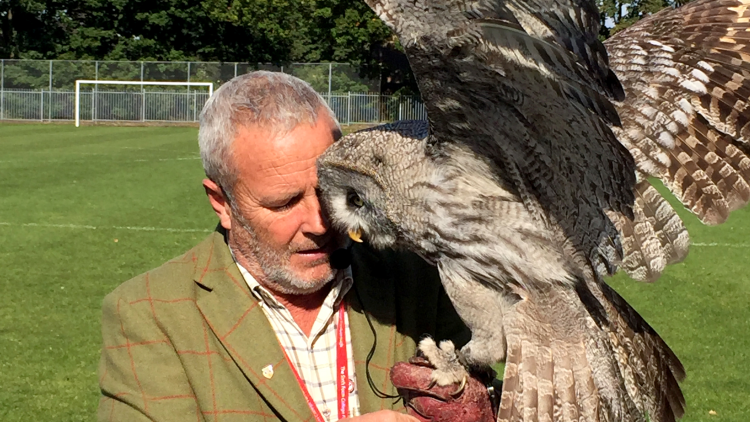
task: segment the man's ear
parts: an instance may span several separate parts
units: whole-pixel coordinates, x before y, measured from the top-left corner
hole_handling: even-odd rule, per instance
[[[212,207],[219,219],[222,227],[227,230],[231,230],[231,210],[223,191],[220,186],[210,179],[204,179],[202,183]]]

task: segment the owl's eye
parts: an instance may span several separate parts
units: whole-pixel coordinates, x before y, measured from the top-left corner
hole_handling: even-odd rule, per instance
[[[356,192],[349,192],[347,195],[347,202],[355,207],[360,208],[364,205],[364,202]]]

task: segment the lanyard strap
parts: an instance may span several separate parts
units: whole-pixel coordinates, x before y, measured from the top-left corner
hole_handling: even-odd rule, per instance
[[[337,392],[338,414],[339,420],[348,417],[349,405],[349,384],[347,346],[345,320],[346,316],[343,298],[339,308],[338,317],[338,322],[336,336],[337,346],[336,344],[337,354],[337,372],[338,376],[337,383]]]
[[[343,419],[349,417],[349,387],[348,364],[346,333],[345,321],[346,315],[344,302],[342,299],[338,312],[338,321],[336,333],[337,371],[337,376],[336,383],[337,387],[338,419]],[[317,422],[326,422],[308,391],[304,382],[297,371],[295,366],[282,346],[282,350],[293,373],[302,391],[307,403]]]

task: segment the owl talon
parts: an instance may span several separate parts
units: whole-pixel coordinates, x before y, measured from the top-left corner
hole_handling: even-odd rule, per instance
[[[450,395],[454,398],[456,398],[460,396],[464,390],[467,384],[468,378],[469,377],[465,375],[462,379],[460,384],[459,387]]]
[[[436,385],[444,387],[453,384],[460,383],[458,389],[452,394],[457,395],[461,393],[465,387],[468,376],[468,372],[465,366],[461,363],[452,341],[442,341],[438,346],[432,338],[426,338],[419,342],[419,349],[425,357],[435,369],[432,373],[430,385],[428,389]]]

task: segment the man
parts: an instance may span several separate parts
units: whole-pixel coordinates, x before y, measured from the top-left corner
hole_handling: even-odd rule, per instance
[[[186,254],[125,283],[105,298],[103,308],[103,346],[100,373],[101,400],[98,413],[100,420],[246,420],[331,421],[350,416],[353,420],[414,421],[392,397],[397,392],[388,379],[389,367],[414,355],[416,341],[425,334],[463,344],[469,335],[441,289],[434,270],[417,257],[377,252],[359,244],[351,249],[351,263],[332,264],[331,254],[347,245],[342,237],[329,230],[316,195],[316,158],[341,135],[334,114],[306,82],[281,73],[257,72],[237,77],[222,86],[206,104],[200,118],[199,142],[206,176],[203,185],[220,225],[216,232]]]

